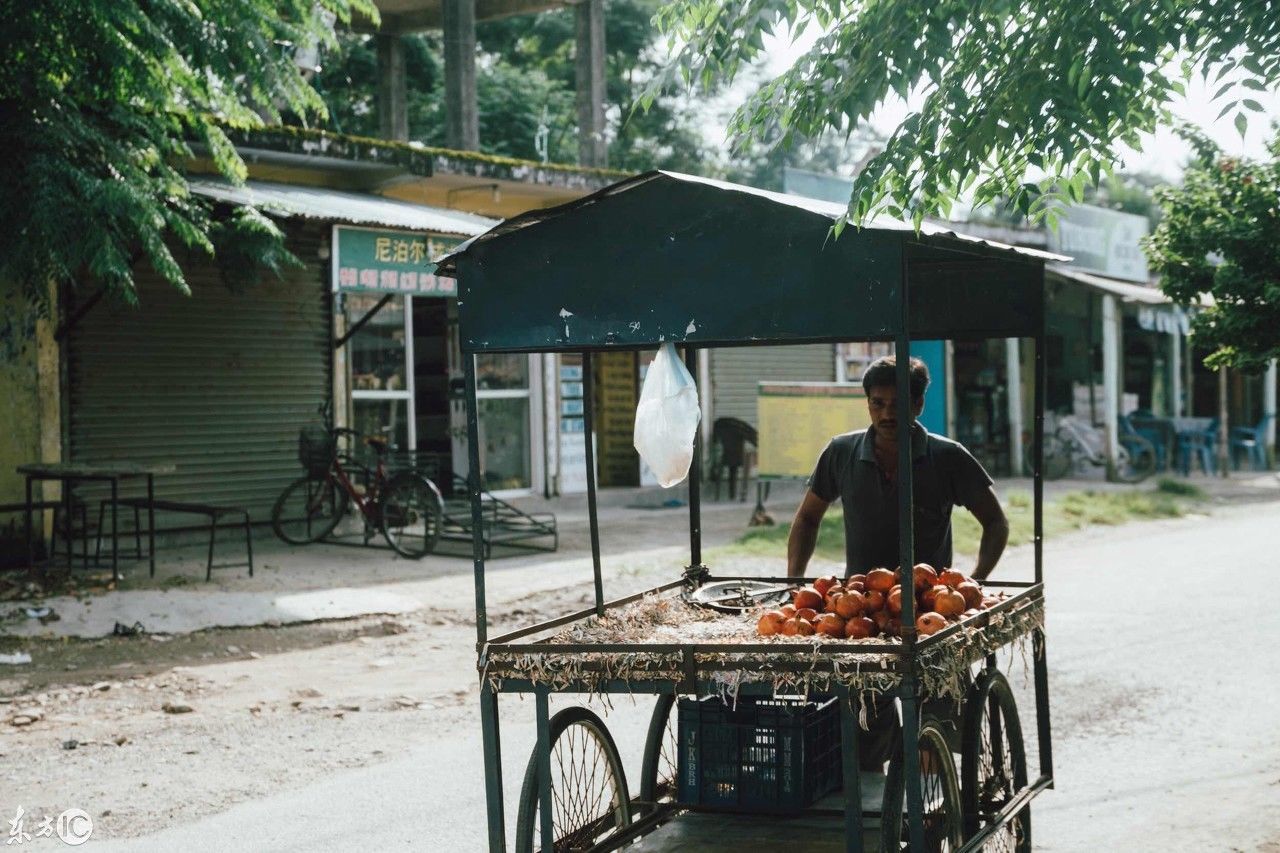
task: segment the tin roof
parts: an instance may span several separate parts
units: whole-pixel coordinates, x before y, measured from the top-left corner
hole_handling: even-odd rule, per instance
[[[410,203],[368,194],[286,184],[252,181],[237,186],[224,181],[208,179],[192,179],[189,183],[192,193],[223,203],[253,206],[268,214],[281,217],[394,228],[468,237],[478,236],[499,224],[497,220],[459,211]]]

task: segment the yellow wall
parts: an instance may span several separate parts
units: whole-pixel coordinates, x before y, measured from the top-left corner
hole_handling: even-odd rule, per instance
[[[24,495],[24,481],[15,471],[15,466],[40,459],[40,425],[38,351],[36,329],[38,312],[22,296],[20,289],[15,284],[0,284],[0,399],[5,402],[0,408],[0,503],[22,502]],[[12,522],[12,518],[0,515],[0,528]]]

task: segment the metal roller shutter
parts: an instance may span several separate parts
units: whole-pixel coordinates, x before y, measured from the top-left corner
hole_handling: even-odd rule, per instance
[[[295,454],[299,426],[316,419],[316,409],[331,393],[330,297],[317,251],[323,233],[320,225],[288,228],[289,247],[304,264],[278,279],[267,274],[257,286],[236,294],[226,288],[213,265],[202,264],[185,268],[192,293],[188,298],[153,273],[139,274],[139,307],[103,304],[90,311],[73,330],[68,342],[69,446],[72,461],[124,460],[141,463],[174,463],[176,473],[156,476],[157,497],[247,508],[255,522],[268,521],[274,500],[289,481],[302,473]],[[193,517],[158,518],[158,526],[191,525]],[[98,493],[85,489],[84,495],[92,500]]]
[[[713,418],[733,417],[757,425],[757,384],[762,381],[835,381],[835,349],[831,344],[771,347],[765,346],[713,350],[711,357],[711,372],[713,387]]]

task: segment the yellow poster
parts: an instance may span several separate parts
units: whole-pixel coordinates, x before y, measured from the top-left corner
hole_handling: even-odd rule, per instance
[[[834,435],[868,427],[870,423],[864,391],[860,385],[810,382],[786,383],[761,383],[758,387],[758,425],[759,447],[758,476],[768,478],[808,478],[820,453]]]

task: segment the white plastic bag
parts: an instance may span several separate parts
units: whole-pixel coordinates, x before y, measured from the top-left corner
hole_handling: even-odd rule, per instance
[[[692,376],[677,355],[674,345],[669,342],[663,344],[647,371],[637,407],[633,437],[635,449],[653,472],[662,488],[670,488],[686,478],[693,458],[694,443],[701,415],[696,385]]]

